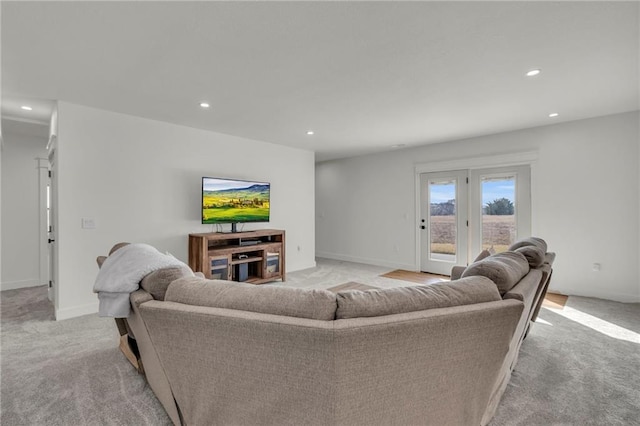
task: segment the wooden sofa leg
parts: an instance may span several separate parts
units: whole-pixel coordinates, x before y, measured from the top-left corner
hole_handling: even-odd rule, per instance
[[[552,270],[546,282],[539,298],[531,319],[534,323],[538,316],[540,310],[544,301],[553,273],[553,271]]]
[[[122,318],[115,318],[116,325],[118,329],[120,336],[126,335],[128,331],[127,328],[126,319]]]
[[[144,370],[135,339],[130,336],[127,321],[123,318],[117,318],[115,319],[120,335],[119,347],[121,351],[139,374],[144,374]]]

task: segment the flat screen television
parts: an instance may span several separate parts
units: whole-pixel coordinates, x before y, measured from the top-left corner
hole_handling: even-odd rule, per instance
[[[259,182],[222,178],[202,177],[202,224],[223,224],[230,223],[232,227],[231,232],[237,232],[236,224],[250,222],[268,222],[270,217],[270,184],[265,182]]]

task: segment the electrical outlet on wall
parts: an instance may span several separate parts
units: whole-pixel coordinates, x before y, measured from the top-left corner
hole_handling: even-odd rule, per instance
[[[82,229],[95,229],[96,227],[95,219],[91,218],[82,218],[81,225]]]

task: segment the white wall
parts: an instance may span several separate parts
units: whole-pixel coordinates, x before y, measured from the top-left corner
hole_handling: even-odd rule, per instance
[[[38,158],[46,158],[46,138],[5,130],[2,155],[1,180],[2,184],[1,223],[2,232],[1,245],[2,259],[1,290],[6,290],[47,284],[46,280],[41,283],[39,260],[40,241],[39,198]]]
[[[2,177],[1,179],[2,171],[2,160],[4,148],[3,126],[0,119],[0,243],[3,237],[1,224],[2,220],[2,194],[1,183]],[[1,243],[0,246],[0,284],[2,281],[2,254]],[[1,66],[0,67],[0,82],[2,81],[2,77]],[[1,21],[1,11],[2,7],[0,7],[0,23]],[[0,32],[0,47],[1,45],[1,31]]]
[[[312,152],[94,109],[59,101],[56,157],[58,193],[58,261],[56,317],[61,319],[97,311],[97,299],[92,287],[98,270],[95,261],[96,256],[104,254],[117,242],[146,242],[187,262],[189,233],[211,231],[213,226],[201,224],[201,176],[217,176],[271,182],[271,222],[261,224],[246,224],[245,229],[273,228],[286,230],[287,244],[286,264],[288,272],[315,266],[314,199],[314,156]],[[97,229],[81,229],[81,218],[93,218]]]
[[[538,151],[538,160],[532,178],[532,234],[545,238],[551,250],[557,253],[551,288],[566,294],[591,296],[623,301],[640,301],[638,260],[640,255],[639,246],[639,151],[638,112],[633,112],[427,146],[362,157],[320,163],[316,167],[316,248],[318,256],[358,261],[415,270],[415,245],[417,222],[415,215],[415,164],[527,151]],[[603,266],[600,272],[592,272],[592,264],[597,262]]]

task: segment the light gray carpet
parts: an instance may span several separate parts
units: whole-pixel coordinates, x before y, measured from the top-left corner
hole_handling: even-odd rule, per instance
[[[1,425],[171,425],[163,409],[142,377],[138,375],[118,349],[118,335],[113,321],[92,315],[58,322],[53,321],[53,308],[46,298],[46,287],[1,291],[1,390]],[[615,303],[596,299],[570,297],[565,314],[542,308],[539,323],[535,323],[523,345],[517,367],[491,426],[542,425],[640,425],[640,305]],[[321,287],[322,278],[328,278],[326,287],[355,278],[358,271],[365,282],[385,287],[389,283],[373,276],[380,273],[379,269],[341,262],[323,261],[317,269],[290,274],[292,285],[303,287]],[[329,271],[332,267],[338,271],[334,278]],[[604,335],[598,328],[614,336]]]
[[[640,304],[625,304],[596,299],[570,296],[564,310],[542,309],[538,319],[522,345],[518,362],[491,426],[548,425],[591,425],[595,426],[640,425]]]
[[[96,314],[57,322],[53,321],[53,308],[47,297],[47,288],[44,286],[0,292],[1,326],[0,349],[0,391],[1,407],[0,422],[3,426],[26,425],[171,425],[169,418],[142,376],[138,375],[119,350],[117,329],[112,319],[99,318]]]

